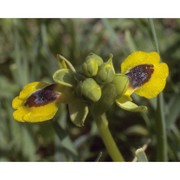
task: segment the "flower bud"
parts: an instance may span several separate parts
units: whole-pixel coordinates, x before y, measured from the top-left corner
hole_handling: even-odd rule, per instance
[[[118,96],[117,98],[121,97],[126,91],[129,85],[129,81],[127,76],[125,75],[119,74],[115,74],[114,78],[112,82],[115,86],[117,91],[117,96]]]
[[[112,61],[112,56],[110,56],[110,58],[107,62],[102,64],[99,68],[99,70],[97,74],[96,79],[98,82],[102,84],[111,82],[113,80],[115,72],[114,69]]]
[[[76,89],[78,94],[82,95],[94,102],[98,101],[100,99],[101,95],[101,89],[99,85],[97,84],[95,80],[91,78],[88,78],[86,79],[82,82],[80,82]]]
[[[93,104],[92,108],[92,112],[94,116],[98,116],[103,114],[105,112],[112,106],[115,101],[117,97],[117,91],[115,85],[113,83],[109,83],[105,85],[104,86],[102,89],[102,95],[99,101]]]
[[[88,77],[92,77],[96,75],[98,71],[98,67],[103,63],[103,61],[101,57],[93,53],[90,53],[86,58],[85,62],[82,65],[82,70],[83,74],[87,76]]]

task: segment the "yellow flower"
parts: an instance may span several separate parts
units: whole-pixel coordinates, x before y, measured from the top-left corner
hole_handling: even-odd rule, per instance
[[[130,96],[133,92],[140,96],[142,96],[148,98],[153,98],[157,96],[164,88],[166,83],[166,79],[169,73],[168,67],[166,63],[161,63],[159,54],[155,52],[151,52],[147,53],[148,52],[136,51],[138,52],[134,52],[131,54],[125,59],[121,65],[121,70],[122,74],[126,74],[128,76],[130,84],[128,89],[125,95]]]
[[[28,84],[23,88],[23,89],[18,96],[13,99],[12,106],[16,110],[13,114],[14,119],[21,122],[39,122],[46,121],[52,119],[55,115],[58,109],[58,106],[60,102],[60,97],[62,97],[60,92],[56,91],[57,87],[55,83],[50,85],[46,83],[42,82],[33,82]]]

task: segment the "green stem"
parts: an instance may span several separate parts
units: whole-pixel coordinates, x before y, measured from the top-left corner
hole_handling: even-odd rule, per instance
[[[168,160],[167,153],[167,140],[166,127],[166,123],[164,113],[164,102],[163,93],[162,93],[158,96],[157,101],[157,116],[156,120],[157,132],[157,155],[158,161],[166,161]],[[158,42],[156,31],[154,24],[153,19],[151,19],[149,20],[153,36],[157,52],[160,53],[159,51],[159,47]]]
[[[95,118],[98,129],[104,143],[108,152],[111,157],[113,161],[118,162],[123,162],[124,160],[124,159],[115,142],[108,127],[108,121],[105,114],[104,114],[100,116]]]
[[[157,141],[157,156],[159,161],[167,161],[168,157],[167,159],[167,141],[166,126],[164,112],[164,102],[163,95],[162,93],[158,96],[157,103],[157,112],[158,112],[156,121],[157,125],[157,136],[158,134]]]

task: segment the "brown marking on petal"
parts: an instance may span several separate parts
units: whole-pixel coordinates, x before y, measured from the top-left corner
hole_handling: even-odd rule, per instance
[[[25,103],[25,106],[32,107],[37,107],[45,105],[54,101],[58,99],[60,95],[60,93],[54,90],[54,89],[56,85],[57,84],[52,84],[42,89],[38,90],[30,95],[27,99]]]
[[[128,76],[130,83],[131,87],[134,89],[142,85],[147,82],[148,82],[151,77],[151,76],[154,71],[154,66],[150,64],[143,64],[141,65],[135,66],[135,67],[129,70],[126,74]]]

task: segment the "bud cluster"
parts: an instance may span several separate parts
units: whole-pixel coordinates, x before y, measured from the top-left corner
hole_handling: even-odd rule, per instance
[[[105,89],[107,89],[113,86],[115,97],[113,98],[113,102],[118,96],[122,96],[126,89],[127,89],[128,83],[128,78],[124,75],[119,74],[115,73],[115,72],[112,60],[113,56],[111,53],[107,62],[104,62],[102,58],[96,54],[90,53],[87,57],[81,68],[81,72],[85,78],[82,82],[79,82],[78,86],[81,86],[78,89],[83,96],[92,101],[95,102],[99,101],[103,94],[104,98],[108,96],[112,97],[112,94],[108,91],[104,94],[103,92],[105,87]]]
[[[77,118],[73,112],[80,112],[80,109],[75,108],[81,107],[82,111],[84,108],[84,114],[88,115],[87,114],[87,110],[91,109],[92,114],[99,115],[103,113],[112,106],[116,99],[122,97],[128,87],[129,83],[128,76],[115,72],[112,60],[113,56],[111,53],[109,56],[109,58],[105,63],[101,57],[91,52],[86,58],[80,68],[79,72],[77,72],[68,60],[63,57],[59,55],[58,57],[61,68],[54,73],[53,77],[54,81],[58,83],[62,93],[63,90],[67,94],[68,98],[66,103],[70,106],[70,114],[73,108],[72,114],[74,119],[73,121],[76,125],[81,126],[86,118],[83,116],[81,117],[82,113],[78,116],[80,116],[83,120],[77,123],[76,122]],[[79,103],[81,103],[81,106],[79,106]],[[76,106],[77,101],[78,105]]]

